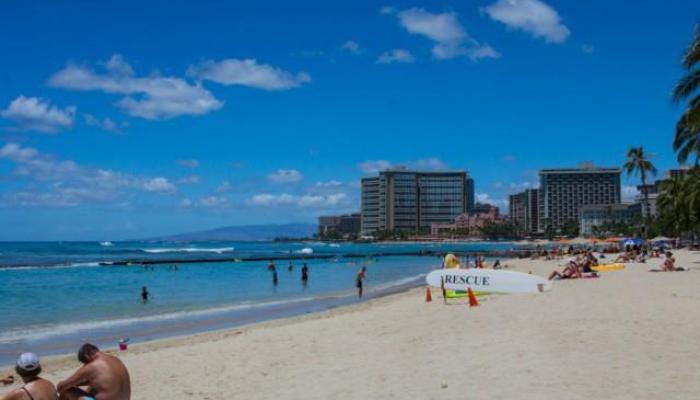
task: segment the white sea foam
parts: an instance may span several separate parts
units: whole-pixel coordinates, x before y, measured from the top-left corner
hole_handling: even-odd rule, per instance
[[[39,265],[13,266],[0,267],[0,271],[5,270],[13,270],[11,271],[20,270],[25,270],[44,269],[48,268],[55,269],[78,268],[95,267],[99,267],[101,262],[79,262],[77,263],[66,264],[46,265]]]
[[[313,249],[311,248],[305,247],[307,248],[304,248],[295,252],[295,253],[300,254],[313,254]]]
[[[112,245],[114,244],[110,241],[103,241],[105,242],[100,242],[100,245],[106,247],[114,246]]]
[[[416,275],[412,276],[381,284],[371,287],[371,291],[380,291],[385,290],[404,285],[409,284],[416,281],[419,281],[428,274],[423,273]]]
[[[331,247],[337,248],[341,247],[340,244],[332,243],[328,245]]]
[[[27,327],[0,333],[0,344],[9,344],[24,341],[30,341],[48,339],[54,337],[101,329],[106,329],[120,327],[142,323],[176,320],[190,317],[201,317],[248,309],[303,302],[313,300],[313,296],[294,299],[287,299],[278,301],[258,303],[246,303],[200,310],[182,311],[157,315],[109,320],[80,322],[34,327]]]
[[[154,254],[163,253],[188,252],[211,252],[219,254],[234,251],[234,247],[210,248],[197,248],[189,247],[187,248],[150,248],[140,249],[144,252],[149,253],[156,253]]]

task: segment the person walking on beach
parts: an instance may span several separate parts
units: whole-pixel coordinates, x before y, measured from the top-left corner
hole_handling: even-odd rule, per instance
[[[78,359],[83,365],[74,374],[57,385],[57,389],[61,400],[83,400],[87,399],[104,400],[130,400],[131,394],[130,376],[124,364],[118,358],[102,352],[94,345],[86,343],[78,350]],[[86,387],[87,391],[79,387]]]
[[[275,265],[272,260],[270,260],[268,266],[268,270],[271,271],[275,270]]]
[[[148,290],[148,288],[144,286],[141,291],[141,298],[143,303],[145,303],[149,301],[152,296]]]
[[[16,363],[15,370],[25,384],[21,387],[12,391],[5,395],[4,400],[54,400],[58,399],[58,395],[55,386],[49,381],[40,377],[41,367],[38,356],[33,353],[22,353]]]
[[[303,265],[301,269],[301,279],[304,286],[308,283],[309,276],[308,273],[308,267],[306,263],[303,263]]]
[[[288,265],[288,271],[291,272],[293,271],[294,267],[292,262],[290,261]]]
[[[366,267],[363,266],[357,274],[356,277],[356,286],[358,290],[358,297],[362,299],[363,291],[363,282],[366,276]]]

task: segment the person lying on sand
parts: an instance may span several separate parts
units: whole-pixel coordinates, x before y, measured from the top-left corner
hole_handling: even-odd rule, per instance
[[[675,259],[670,251],[665,254],[666,258],[662,264],[660,269],[652,269],[648,271],[653,272],[668,272],[685,271],[689,270],[687,268],[679,267],[675,267]]]
[[[630,252],[626,252],[626,253],[621,254],[613,261],[616,263],[623,262],[621,263],[629,262],[633,261],[635,259],[635,255],[634,254]]]
[[[575,259],[571,259],[566,267],[562,271],[561,273],[555,270],[550,275],[548,279],[550,280],[557,279],[574,279],[583,277],[579,265]]]
[[[21,387],[10,392],[2,399],[6,400],[58,400],[58,395],[55,386],[49,381],[40,377],[41,367],[38,356],[33,353],[22,353],[16,363],[15,370],[25,384]]]
[[[4,385],[8,385],[13,384],[15,380],[14,376],[11,375],[4,378],[0,378],[0,383]]]
[[[78,359],[83,365],[70,377],[60,382],[57,387],[61,400],[130,400],[131,395],[130,378],[127,370],[123,363],[116,357],[103,353],[94,345],[86,343],[79,349]],[[86,390],[80,389],[82,385]]]

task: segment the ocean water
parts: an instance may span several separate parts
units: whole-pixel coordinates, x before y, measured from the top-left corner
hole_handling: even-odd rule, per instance
[[[511,244],[475,243],[407,244],[252,243],[222,242],[175,243],[169,242],[118,242],[14,243],[0,242],[0,365],[8,364],[19,352],[30,350],[48,354],[72,352],[85,340],[113,347],[120,338],[129,338],[134,342],[240,325],[247,323],[316,311],[356,301],[354,282],[355,275],[361,266],[367,266],[366,293],[369,298],[421,283],[426,273],[440,265],[440,258],[433,256],[371,256],[378,253],[404,253],[424,250],[443,251],[507,249]],[[276,257],[327,254],[332,258],[293,260],[293,271],[288,271],[289,261],[276,260],[279,282],[275,287],[265,261],[242,261],[211,262],[215,260]],[[177,263],[178,271],[170,269],[171,264],[154,265],[148,268],[141,265],[108,265],[113,262],[150,260],[200,260],[192,263]],[[303,262],[308,264],[310,277],[307,285],[302,284],[299,273]],[[140,301],[140,288],[147,286],[154,298],[145,304]]]

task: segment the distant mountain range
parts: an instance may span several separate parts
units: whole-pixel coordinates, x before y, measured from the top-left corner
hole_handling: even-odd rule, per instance
[[[149,238],[149,240],[187,241],[268,241],[277,238],[311,238],[317,231],[317,225],[305,223],[290,223],[288,224],[283,224],[231,226],[202,231],[165,236],[154,238]]]

